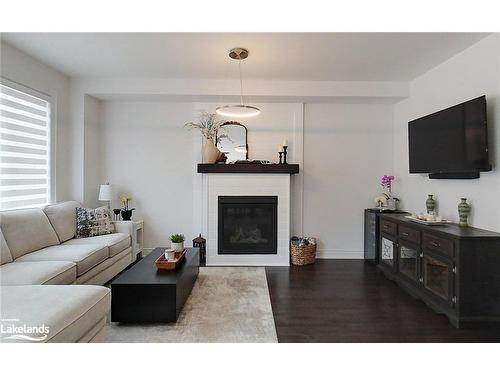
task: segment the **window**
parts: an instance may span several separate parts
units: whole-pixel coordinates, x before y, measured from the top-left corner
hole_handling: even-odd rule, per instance
[[[51,109],[50,98],[31,90],[15,84],[4,83],[0,85],[0,210],[42,206],[51,202]]]

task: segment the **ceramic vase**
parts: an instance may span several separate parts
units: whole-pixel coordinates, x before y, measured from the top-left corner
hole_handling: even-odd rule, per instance
[[[435,213],[436,203],[435,199],[434,199],[432,194],[429,194],[427,199],[426,202],[426,206],[427,212],[428,214],[433,213]]]
[[[184,242],[178,243],[173,243],[172,241],[171,246],[171,250],[175,252],[182,252],[184,249]]]
[[[204,146],[203,152],[203,156],[204,162],[210,164],[214,164],[217,160],[219,157],[221,153],[215,145],[212,139],[207,139]]]
[[[471,206],[467,203],[467,199],[465,198],[461,198],[461,201],[458,206],[459,218],[459,226],[463,227],[467,227],[468,225],[468,220],[471,209]]]
[[[397,209],[397,199],[391,196],[387,199],[387,209],[391,211],[396,211]]]
[[[170,249],[166,249],[165,252],[165,259],[169,261],[174,261],[175,257],[175,252]]]

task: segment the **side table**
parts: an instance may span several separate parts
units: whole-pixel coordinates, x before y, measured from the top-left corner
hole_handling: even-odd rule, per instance
[[[136,220],[138,221],[134,221],[135,239],[135,246],[137,253],[140,257],[144,248],[144,220]]]
[[[142,257],[142,252],[144,248],[144,220],[136,220],[138,221],[134,221],[135,240],[134,249],[135,253],[136,253],[138,258]]]

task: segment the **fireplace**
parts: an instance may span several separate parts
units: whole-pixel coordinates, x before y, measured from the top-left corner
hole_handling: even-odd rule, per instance
[[[277,254],[277,239],[278,225],[277,221],[278,203],[278,196],[218,196],[218,254]]]
[[[202,233],[206,233],[207,266],[290,266],[290,248],[289,244],[290,232],[290,175],[275,173],[204,173],[202,181]],[[262,222],[257,222],[261,237],[267,238],[267,244],[262,241],[258,244],[252,243],[231,243],[230,232],[231,226],[230,222],[252,216]],[[269,209],[268,214],[252,215],[251,206]],[[228,213],[228,208],[234,205],[233,209],[241,206],[251,210],[247,213],[235,212]],[[271,236],[267,236],[269,226],[273,228]],[[252,237],[248,242],[255,241]],[[277,208],[271,210],[269,206]],[[276,234],[277,240],[272,238]]]

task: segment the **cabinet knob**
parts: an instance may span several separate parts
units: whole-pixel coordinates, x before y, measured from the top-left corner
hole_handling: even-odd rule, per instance
[[[431,240],[430,244],[435,247],[440,247],[440,244],[436,242],[432,241]]]
[[[424,256],[422,252],[419,254],[420,258],[424,258],[422,257]]]
[[[457,298],[455,295],[452,299],[452,302],[456,304],[457,300]]]
[[[409,234],[405,232],[402,232],[401,235],[406,237],[410,235]]]
[[[420,277],[419,280],[420,283],[423,283],[423,277]]]

